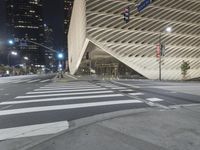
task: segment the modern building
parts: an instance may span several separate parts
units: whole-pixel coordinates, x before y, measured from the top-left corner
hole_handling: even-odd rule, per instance
[[[147,78],[152,79],[159,79],[160,71],[163,79],[168,79],[173,80],[182,79],[181,68],[183,61],[186,61],[191,65],[186,78],[193,78],[200,77],[200,12],[200,0],[154,0],[152,3],[139,13],[137,9],[138,4],[134,1],[124,0],[75,0],[74,3],[72,17],[68,36],[69,58],[69,66],[71,74],[83,71],[84,66],[89,67],[92,72],[98,72],[105,73],[110,68],[110,73],[119,73],[119,62],[127,66]],[[161,62],[156,56],[157,46],[161,42],[165,47],[165,54],[162,58]],[[123,13],[125,8],[130,7],[130,21],[126,24]],[[115,66],[113,62],[117,62]]]
[[[33,44],[25,41],[25,39],[42,44],[44,44],[44,29],[43,25],[42,8],[42,0],[6,0],[7,18],[7,26],[8,38],[13,39],[15,39],[15,48],[17,51],[18,49],[21,56],[25,56],[29,57],[29,62],[33,65],[43,65],[44,63],[44,49]]]
[[[71,16],[73,5],[74,0],[64,0],[64,31],[66,39],[65,37],[65,41],[64,45],[65,43],[65,48],[68,49],[68,45],[67,41],[68,41],[67,37],[69,29],[70,24]]]

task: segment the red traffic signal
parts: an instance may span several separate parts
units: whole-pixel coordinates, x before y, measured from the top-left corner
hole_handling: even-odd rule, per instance
[[[128,7],[127,6],[124,10],[124,20],[127,24],[129,22],[130,18],[130,8]]]

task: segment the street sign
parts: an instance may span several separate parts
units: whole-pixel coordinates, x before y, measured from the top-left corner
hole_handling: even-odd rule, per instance
[[[22,47],[27,47],[28,45],[26,40],[22,39],[23,40],[20,40],[19,46]]]
[[[146,7],[152,3],[152,0],[144,0],[138,4],[137,7],[138,12],[139,12],[143,11]]]
[[[157,46],[156,55],[156,57],[159,58],[161,57],[161,45],[159,44],[155,46]]]

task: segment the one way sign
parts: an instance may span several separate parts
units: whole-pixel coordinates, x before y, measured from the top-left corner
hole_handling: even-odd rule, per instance
[[[140,12],[144,10],[147,6],[151,4],[153,0],[144,0],[138,4],[137,7],[138,12]]]

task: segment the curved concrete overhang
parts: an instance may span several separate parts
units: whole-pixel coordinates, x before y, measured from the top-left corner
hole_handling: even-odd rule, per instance
[[[166,46],[166,54],[162,60],[162,78],[175,80],[182,79],[182,76],[180,67],[183,61],[189,61],[191,69],[188,72],[188,78],[195,78],[200,76],[200,6],[200,0],[156,0],[143,11],[140,13],[134,8],[135,4],[125,0],[75,0],[69,32],[68,38],[69,48],[69,63],[70,71],[73,75],[77,70],[86,51],[90,42],[91,42],[102,50],[109,54],[149,79],[158,79],[159,75],[159,65],[158,60],[156,57],[156,46],[160,41],[159,37],[161,36],[161,40]],[[123,19],[122,13],[125,7],[130,6],[132,7],[130,22],[126,24]],[[169,26],[172,28],[172,33],[165,33],[165,28]]]

